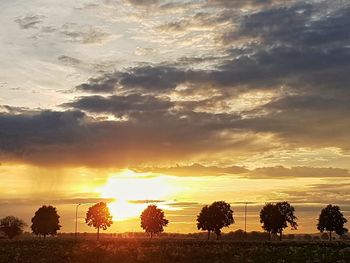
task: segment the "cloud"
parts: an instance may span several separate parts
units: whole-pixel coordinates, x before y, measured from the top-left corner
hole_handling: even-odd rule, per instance
[[[329,2],[324,1],[319,3],[300,3],[290,6],[284,6],[263,10],[244,17],[237,29],[225,34],[226,40],[233,41],[242,37],[249,37],[258,38],[265,44],[283,44],[297,46],[303,46],[310,47],[315,46],[320,47],[329,45],[336,46],[350,38],[346,32],[350,22],[349,15],[350,6],[348,3],[338,4],[340,1]]]
[[[288,4],[292,4],[296,2],[295,0],[291,0],[287,1],[283,0],[249,0],[241,1],[221,0],[206,0],[206,4],[209,6],[214,6],[228,8],[237,8],[258,7],[267,7],[275,5],[283,4],[284,5]]]
[[[139,114],[135,113],[130,121],[99,121],[90,118],[80,111],[55,112],[51,111],[39,111],[33,114],[18,114],[14,115],[4,113],[0,114],[0,148],[1,158],[5,161],[13,160],[47,166],[54,165],[87,165],[96,166],[103,165],[121,167],[155,161],[167,161],[175,159],[184,159],[203,150],[208,151],[227,147],[225,140],[218,141],[216,145],[212,146],[210,138],[215,138],[214,127],[202,128],[207,125],[203,119],[195,125],[189,125],[191,121],[185,118],[180,118],[169,113],[157,114],[149,112]]]
[[[206,166],[196,163],[188,166],[162,167],[153,167],[133,168],[137,172],[148,172],[168,175],[192,177],[203,176],[229,176],[242,177],[252,179],[280,179],[303,178],[349,178],[349,172],[347,169],[333,168],[303,167],[293,167],[289,168],[281,166],[269,167],[263,167],[252,169],[248,169],[244,167],[240,166],[221,167],[215,166]]]
[[[303,204],[307,203],[311,205],[314,204],[319,204],[326,205],[330,203],[340,205],[342,209],[350,210],[349,204],[350,198],[349,193],[350,188],[347,180],[346,183],[342,182],[335,184],[321,184],[311,185],[304,188],[292,190],[280,190],[279,195],[284,197],[291,202],[294,203],[303,205]]]
[[[202,31],[200,32],[211,30],[219,30],[220,26],[225,27],[227,23],[233,22],[232,14],[230,15],[224,12],[215,13],[205,12],[199,12],[187,17],[185,17],[180,20],[169,22],[170,23],[160,25],[157,29],[164,33],[168,32],[177,33],[189,33],[193,31]]]
[[[31,146],[40,145],[50,145],[51,143],[66,144],[75,140],[78,135],[79,120],[83,120],[84,116],[81,112],[66,112],[62,113],[56,112],[46,111],[32,114],[25,113],[19,114],[8,114],[4,113],[0,115],[1,128],[1,138],[0,142],[2,152],[11,152],[19,155],[26,154],[27,147],[31,148]]]
[[[106,97],[98,96],[88,96],[79,98],[75,101],[70,103],[66,103],[61,106],[67,107],[71,107],[82,110],[95,113],[110,113],[119,116],[132,112],[160,112],[169,110],[174,104],[168,100],[164,100],[151,96],[144,96],[137,94],[130,94],[132,95],[120,96],[110,96]]]
[[[147,172],[163,174],[167,175],[182,176],[188,176],[192,177],[201,176],[212,176],[239,175],[248,172],[247,168],[236,166],[226,167],[208,166],[204,166],[196,163],[188,166],[164,167],[153,167],[135,168],[135,172]]]
[[[162,203],[166,201],[162,200],[128,200],[129,203],[134,204],[149,204],[158,203]]]
[[[312,147],[328,147],[335,146],[345,149],[349,148],[347,131],[350,127],[350,122],[347,120],[346,113],[349,109],[346,92],[343,93],[343,98],[339,95],[332,95],[326,91],[319,95],[305,96],[288,96],[262,106],[262,110],[266,112],[266,115],[245,119],[240,121],[241,128],[246,128],[251,129],[257,132],[271,132],[278,135],[282,139],[292,145],[302,145]],[[335,88],[333,92],[337,92]]]
[[[318,178],[348,178],[350,174],[348,170],[344,169],[336,168],[326,168],[304,167],[296,167],[288,168],[281,166],[274,167],[267,167],[257,168],[251,171],[248,175],[249,178],[264,179],[264,178],[273,179],[280,179],[301,178],[305,178],[309,177]]]
[[[170,162],[191,157],[204,163],[203,159],[242,156],[246,158],[249,153],[261,154],[272,149],[288,151],[302,147],[311,147],[313,151],[327,147],[335,147],[345,151],[350,149],[348,130],[350,125],[347,114],[349,107],[349,36],[346,31],[349,20],[350,5],[345,2],[332,5],[325,2],[289,2],[286,6],[280,1],[248,1],[243,3],[259,7],[253,11],[237,11],[237,17],[231,14],[240,1],[205,1],[202,6],[211,7],[187,13],[179,19],[163,20],[153,25],[182,31],[199,26],[205,21],[209,30],[224,24],[217,33],[217,52],[182,57],[177,60],[151,64],[143,63],[95,76],[76,86],[77,91],[87,93],[61,105],[76,111],[56,112],[44,112],[1,115],[0,120],[9,126],[3,129],[3,149],[9,148],[6,135],[13,141],[18,152],[26,150],[25,159],[33,161],[32,147],[38,159],[49,151],[54,156],[54,148],[62,153],[62,145],[68,142],[73,151],[79,152],[79,146],[87,141],[92,142],[108,156],[105,163],[113,163],[113,156],[117,156],[121,163],[131,163],[132,154],[137,155],[133,163],[159,161],[168,152]],[[66,24],[61,31],[72,41],[93,43],[88,34],[90,27],[81,27],[76,24]],[[51,129],[39,139],[34,133],[41,134],[35,127],[56,118],[62,122],[62,126],[56,127],[60,132]],[[69,56],[60,56],[59,61],[64,64],[78,66],[82,61]],[[103,163],[102,156],[97,160],[85,154],[79,156],[77,162],[90,163]],[[108,121],[94,117],[99,114],[126,116],[123,120]],[[132,4],[162,6],[158,1],[146,1],[138,2],[128,1]],[[18,141],[7,130],[16,127],[14,134],[18,133]],[[71,118],[72,123],[66,123],[60,118]],[[28,133],[20,131],[28,125]],[[43,147],[43,153],[38,153],[39,146]],[[129,156],[122,158],[122,150]],[[15,153],[15,149],[9,149],[5,151]],[[281,174],[289,172],[281,169]],[[104,92],[105,96],[95,95]],[[71,130],[65,128],[71,124]],[[147,156],[147,149],[152,153]]]
[[[287,86],[296,89],[305,86],[316,89],[321,88],[327,89],[332,88],[342,89],[349,80],[346,70],[348,66],[349,56],[347,45],[350,39],[343,29],[339,29],[338,24],[348,24],[348,17],[345,12],[340,10],[337,14],[338,20],[328,17],[322,17],[316,22],[310,22],[312,15],[311,10],[300,13],[300,6],[280,9],[274,9],[255,14],[243,21],[238,30],[234,32],[233,38],[239,39],[243,37],[263,37],[263,43],[252,45],[248,44],[241,48],[227,49],[230,55],[217,63],[213,70],[192,70],[179,63],[174,66],[166,64],[139,66],[92,79],[87,83],[83,84],[77,87],[86,91],[112,91],[119,87],[127,89],[146,90],[154,89],[161,90],[174,89],[180,85],[194,85],[198,88],[204,85],[210,85],[231,90],[244,89],[269,89]],[[330,37],[324,37],[326,41],[320,41],[316,32],[320,32]],[[277,29],[274,23],[279,17],[283,17],[287,21],[279,23]],[[260,20],[265,21],[264,34],[261,33]],[[290,23],[294,25],[294,29],[288,29]],[[295,37],[290,37],[292,30]],[[271,13],[277,15],[276,20]],[[327,46],[322,48],[320,43]]]
[[[137,56],[143,56],[155,54],[157,53],[157,50],[153,48],[147,47],[137,47],[134,52]]]
[[[82,65],[84,63],[80,60],[69,56],[63,55],[62,55],[58,57],[58,61],[59,61],[64,64],[70,66],[74,67],[78,67]]]
[[[122,72],[115,72],[110,74],[106,74],[98,78],[90,79],[88,83],[84,83],[76,87],[80,90],[91,92],[111,92],[115,90],[119,87],[122,87],[127,90],[132,91],[141,91],[145,90],[159,92],[174,89],[177,85],[188,81],[193,78],[200,81],[201,77],[205,77],[202,73],[191,70],[183,70],[175,67],[164,65],[158,66],[143,66],[131,68]]]
[[[65,35],[65,40],[69,42],[75,42],[85,44],[101,44],[108,40],[111,36],[111,34],[106,32],[101,28],[92,26],[82,26],[75,23],[66,23],[61,27],[60,32],[64,37]]]
[[[156,13],[172,12],[183,11],[183,9],[192,7],[197,4],[190,1],[175,1],[171,0],[169,1],[151,0],[123,0],[123,2],[125,2],[135,7],[140,8],[144,10],[148,10],[153,12],[154,15]],[[150,15],[153,13],[148,13]]]
[[[151,5],[158,4],[159,2],[159,0],[125,0],[128,2],[134,5]]]
[[[37,25],[43,22],[43,20],[45,17],[46,16],[38,15],[28,15],[24,16],[18,17],[15,19],[15,22],[19,25],[21,29],[26,29],[37,28]]]
[[[345,32],[350,22],[348,14],[350,8],[349,4],[328,5],[324,3],[298,3],[285,6],[279,1],[250,1],[258,3],[277,4],[242,16],[236,25],[230,24],[222,36],[224,42],[232,44],[226,51],[227,55],[221,59],[208,56],[194,59],[201,62],[216,63],[213,68],[191,68],[189,64],[180,59],[177,63],[161,63],[154,65],[141,65],[93,78],[77,87],[81,91],[97,93],[102,92],[118,92],[152,94],[160,94],[172,98],[181,96],[181,103],[176,101],[176,107],[182,109],[184,116],[189,111],[204,112],[216,119],[215,108],[227,114],[220,116],[219,121],[230,120],[221,126],[231,130],[232,134],[237,129],[258,133],[271,133],[288,145],[306,147],[338,147],[349,149],[349,138],[345,131],[350,128],[346,116],[350,94],[347,87],[350,80],[348,73],[350,57],[349,48],[349,35]],[[231,110],[239,97],[254,92],[275,93],[275,97],[252,109],[242,112]],[[190,18],[187,24],[201,21],[207,14],[199,13]],[[218,4],[231,8],[228,1],[212,1]],[[233,22],[229,18],[213,15],[213,17]],[[250,39],[237,45],[234,44],[242,39]],[[217,95],[204,97],[204,93]],[[337,136],[330,137],[330,132]],[[189,57],[184,61],[192,61]],[[252,38],[257,40],[250,42]]]

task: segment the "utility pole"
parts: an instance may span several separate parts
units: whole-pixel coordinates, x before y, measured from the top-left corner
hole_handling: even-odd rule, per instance
[[[75,213],[76,211],[75,216],[75,239],[77,238],[78,224],[78,207],[82,204],[80,203],[76,205],[76,209]]]
[[[245,204],[245,237],[247,240],[247,201]]]

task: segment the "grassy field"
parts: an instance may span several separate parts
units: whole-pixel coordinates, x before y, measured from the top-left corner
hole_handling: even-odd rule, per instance
[[[48,262],[62,263],[69,262],[85,263],[140,262],[150,262],[154,263],[161,262],[187,262],[191,263],[200,262],[260,262],[264,263],[271,262],[330,262],[350,262],[350,243],[340,242],[250,242],[209,241],[211,242],[193,240],[172,240],[156,239],[152,240],[138,239],[114,239],[98,241],[84,240],[79,241],[59,239],[53,239],[51,240],[33,240],[11,241],[0,241],[0,262],[12,263],[17,262],[43,263]]]

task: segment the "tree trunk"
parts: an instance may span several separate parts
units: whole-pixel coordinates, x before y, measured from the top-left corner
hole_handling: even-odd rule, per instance
[[[99,240],[99,233],[100,227],[98,227],[97,230],[97,240]]]
[[[269,241],[271,241],[271,232],[267,232],[269,233]]]
[[[216,234],[216,240],[219,240],[220,238],[221,233],[219,232],[217,233]]]
[[[208,230],[207,240],[210,240],[210,230]]]
[[[43,235],[44,239],[46,239],[46,234]]]
[[[280,230],[279,240],[282,241],[282,230]]]
[[[151,238],[152,240],[153,236],[153,232],[150,232]]]
[[[332,239],[332,231],[329,231],[329,241],[333,240]]]

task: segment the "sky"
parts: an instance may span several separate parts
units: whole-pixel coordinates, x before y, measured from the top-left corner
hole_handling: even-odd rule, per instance
[[[163,209],[170,222],[166,232],[197,232],[195,221],[202,206],[222,199],[230,203],[234,211],[235,223],[226,232],[244,228],[244,204],[248,203],[247,230],[260,230],[259,211],[266,202],[288,201],[295,207],[300,229],[290,233],[317,233],[316,224],[320,209],[329,203],[339,205],[348,219],[350,215],[350,73],[350,2],[346,0],[84,0],[74,1],[51,0],[0,0],[0,217],[11,215],[21,217],[30,225],[31,218],[41,205],[55,205],[61,217],[62,232],[74,232],[75,210],[78,203],[78,231],[95,231],[83,223],[87,208],[100,200],[108,201],[115,221],[109,232],[141,231],[138,214],[149,204],[156,204]]]

